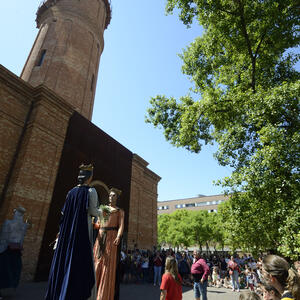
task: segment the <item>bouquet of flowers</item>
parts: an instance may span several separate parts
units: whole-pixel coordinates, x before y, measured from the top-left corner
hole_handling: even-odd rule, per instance
[[[102,210],[104,222],[108,221],[111,211],[109,206],[105,205],[100,205],[100,209]]]

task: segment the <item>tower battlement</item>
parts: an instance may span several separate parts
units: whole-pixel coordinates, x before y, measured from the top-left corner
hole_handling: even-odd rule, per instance
[[[41,15],[50,7],[55,5],[56,3],[60,1],[61,0],[42,0],[39,6],[36,14],[36,18],[37,28],[41,27],[40,26]],[[97,0],[99,1],[103,1],[104,4],[106,9],[106,14],[105,29],[107,28],[110,23],[111,19],[111,4],[109,0]]]

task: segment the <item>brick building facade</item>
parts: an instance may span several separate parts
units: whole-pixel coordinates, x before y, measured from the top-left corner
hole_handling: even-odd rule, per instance
[[[0,65],[0,193],[0,227],[5,219],[10,219],[14,208],[20,205],[27,209],[25,218],[29,218],[33,225],[26,235],[24,242],[23,265],[23,280],[46,279],[53,253],[48,246],[55,236],[57,231],[60,212],[66,196],[66,192],[76,184],[77,167],[82,162],[92,162],[95,166],[95,186],[100,196],[100,201],[105,201],[105,192],[112,186],[120,188],[123,192],[118,205],[126,211],[124,236],[126,246],[133,247],[136,243],[148,249],[156,244],[156,215],[157,187],[160,177],[147,168],[148,163],[138,156],[134,154],[89,121],[92,113],[99,63],[104,44],[103,33],[110,20],[110,8],[107,0],[89,0],[85,1],[65,0],[46,0],[39,8],[37,14],[37,25],[40,29],[36,40],[26,62],[20,78]]]

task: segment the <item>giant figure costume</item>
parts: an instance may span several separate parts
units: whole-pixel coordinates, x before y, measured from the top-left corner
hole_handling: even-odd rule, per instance
[[[92,253],[92,247],[90,237],[88,219],[89,199],[90,201],[89,191],[90,187],[86,185],[79,185],[70,190],[63,208],[58,241],[55,251],[50,271],[47,291],[45,300],[85,300],[91,297],[95,288],[95,284],[94,263]]]
[[[100,221],[94,226],[100,229],[94,246],[94,256],[96,280],[97,292],[97,300],[114,300],[115,292],[116,275],[118,262],[118,246],[120,242],[124,227],[124,211],[116,206],[116,199],[120,194],[122,192],[117,189],[112,188],[109,195],[110,207],[110,214],[108,220],[104,221],[101,226]],[[118,237],[118,244],[116,244],[116,240]]]
[[[22,266],[22,262],[21,258],[23,246],[23,241],[27,230],[29,225],[28,223],[23,221],[23,216],[26,210],[22,207],[18,207],[18,208],[14,210],[14,216],[12,220],[6,220],[3,225],[0,232],[0,289],[9,288],[17,288],[20,278]]]

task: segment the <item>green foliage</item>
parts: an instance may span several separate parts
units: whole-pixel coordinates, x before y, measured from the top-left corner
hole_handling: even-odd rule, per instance
[[[174,145],[196,153],[201,151],[202,144],[217,142],[219,147],[215,157],[221,165],[233,167],[232,175],[219,182],[232,196],[230,201],[221,211],[224,226],[228,230],[223,238],[235,248],[240,247],[255,252],[270,248],[276,249],[287,256],[294,257],[300,254],[299,228],[299,167],[300,124],[299,113],[300,77],[294,66],[299,60],[299,54],[292,53],[291,48],[299,46],[299,29],[298,2],[293,0],[280,1],[272,0],[167,0],[166,12],[172,13],[175,8],[179,9],[181,21],[188,26],[196,19],[206,32],[186,48],[181,56],[183,63],[182,71],[191,79],[193,93],[200,96],[197,100],[189,94],[177,100],[160,95],[152,98],[146,121],[157,127],[163,128],[166,139]]]
[[[279,242],[279,251],[284,255],[290,257],[295,260],[299,259],[300,247],[300,232],[299,228],[300,220],[300,198],[298,198],[288,214],[288,218],[284,220],[283,225],[279,229],[281,239]]]
[[[224,235],[220,219],[216,213],[209,213],[205,210],[194,211],[178,210],[170,214],[162,214],[158,216],[158,245],[167,244],[176,247],[182,246],[187,247],[197,245],[201,248],[205,245],[212,244],[216,247],[219,246],[224,247]]]
[[[194,245],[198,245],[200,249],[208,242],[210,241],[212,231],[210,227],[209,216],[208,212],[206,211],[190,211],[190,223],[189,225],[191,229],[192,240]]]
[[[167,214],[160,214],[162,215],[158,215],[158,243],[159,245],[164,244],[169,244],[169,243],[171,240],[169,236],[169,233],[168,229],[170,220],[170,216]]]

